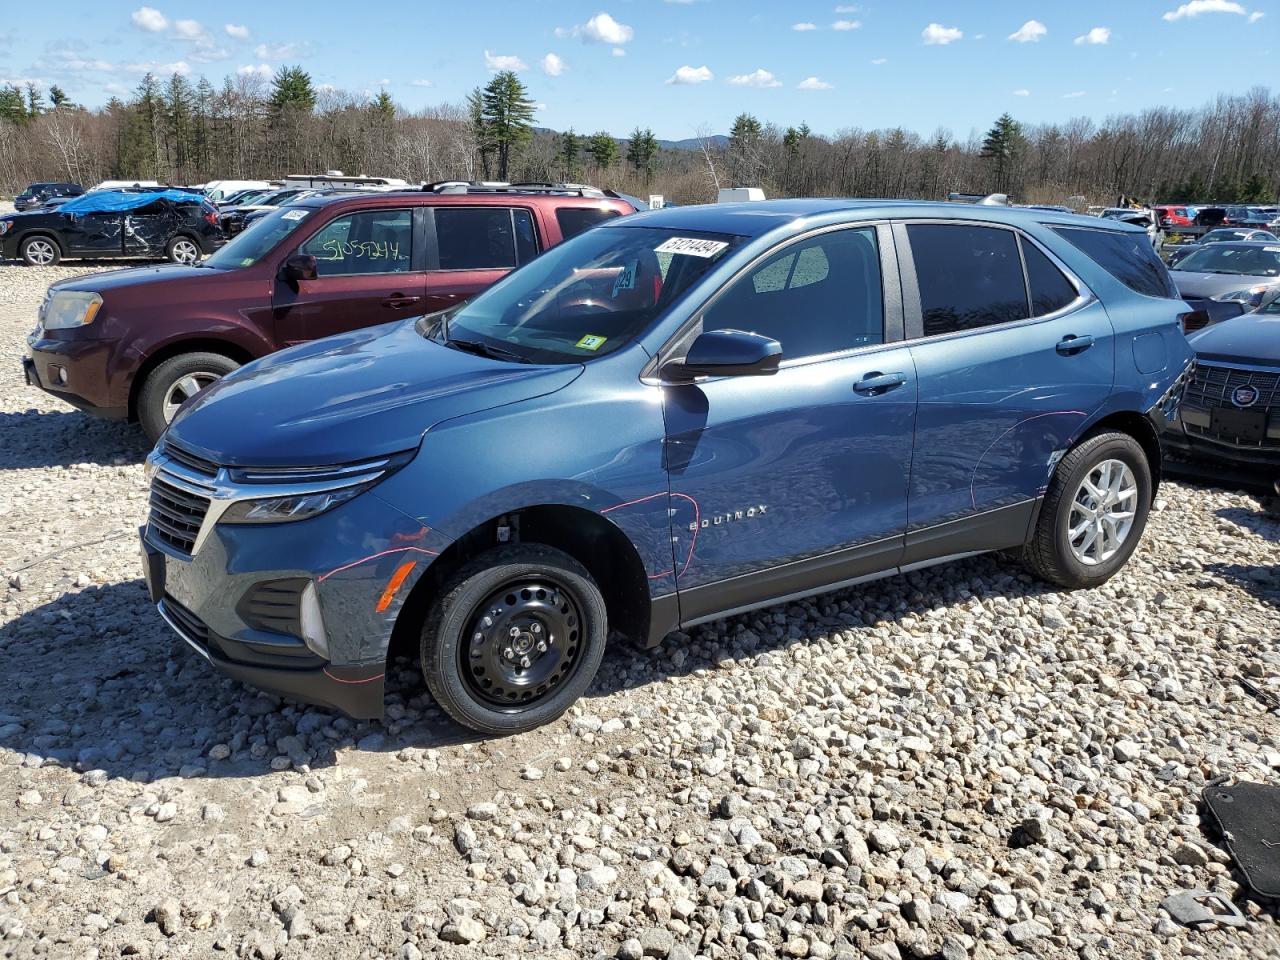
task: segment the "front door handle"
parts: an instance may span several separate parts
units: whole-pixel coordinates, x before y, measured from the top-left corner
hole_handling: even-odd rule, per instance
[[[1056,349],[1059,354],[1066,356],[1072,356],[1083,352],[1093,346],[1095,342],[1094,337],[1089,335],[1078,336],[1074,335],[1067,335],[1058,342]]]
[[[852,386],[854,391],[866,395],[876,396],[887,392],[903,385],[907,382],[907,375],[901,372],[885,374],[873,372],[866,375]]]
[[[402,308],[419,302],[422,298],[418,296],[406,296],[399,294],[394,294],[381,302],[384,307],[395,308]]]

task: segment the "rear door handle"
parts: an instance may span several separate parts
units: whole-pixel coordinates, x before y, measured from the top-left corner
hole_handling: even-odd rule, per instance
[[[1095,342],[1094,337],[1089,335],[1080,336],[1068,335],[1058,342],[1056,349],[1059,354],[1066,356],[1076,355],[1083,352],[1093,346]]]
[[[411,305],[420,301],[421,297],[417,296],[406,296],[398,294],[394,294],[381,302],[384,307],[395,308],[399,308]]]
[[[907,375],[901,372],[885,374],[873,372],[866,375],[853,385],[853,390],[859,393],[873,396],[882,394],[901,386],[907,382]]]

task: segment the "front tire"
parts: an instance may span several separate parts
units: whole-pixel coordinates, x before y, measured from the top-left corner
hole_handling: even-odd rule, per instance
[[[137,408],[138,419],[146,435],[153,443],[158,440],[183,402],[240,366],[237,362],[223,355],[209,352],[192,352],[173,357],[159,364],[147,377],[138,395]]]
[[[1035,575],[1064,587],[1074,589],[1098,586],[1117,573],[1135,550],[1145,527],[1152,498],[1151,469],[1144,449],[1132,436],[1118,432],[1105,432],[1090,436],[1066,454],[1058,465],[1041,509],[1036,529],[1024,552],[1025,562]]]
[[[62,255],[59,244],[49,236],[38,235],[24,239],[20,245],[19,252],[23,260],[30,266],[54,266],[60,262]]]
[[[563,551],[538,544],[514,544],[491,549],[466,565],[442,585],[425,621],[421,639],[421,660],[425,681],[436,702],[458,723],[487,735],[507,735],[529,731],[561,716],[586,690],[595,676],[603,656],[607,631],[606,604],[594,580],[583,566]]]

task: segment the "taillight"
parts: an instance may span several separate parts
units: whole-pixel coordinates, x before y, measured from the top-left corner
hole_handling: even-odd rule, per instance
[[[204,214],[204,220],[211,225],[216,226],[218,225],[218,218],[216,212],[209,212]]]
[[[1184,334],[1188,334],[1195,331],[1203,328],[1210,323],[1210,317],[1206,310],[1194,310],[1193,311],[1182,313],[1179,317]]]

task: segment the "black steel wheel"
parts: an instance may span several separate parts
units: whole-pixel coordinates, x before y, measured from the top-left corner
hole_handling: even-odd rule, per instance
[[[587,689],[599,666],[607,633],[606,605],[594,580],[582,565],[560,550],[536,544],[515,544],[491,549],[462,568],[442,586],[425,622],[422,638],[423,674],[434,698],[458,723],[487,734],[510,734],[532,729],[558,717]]]

